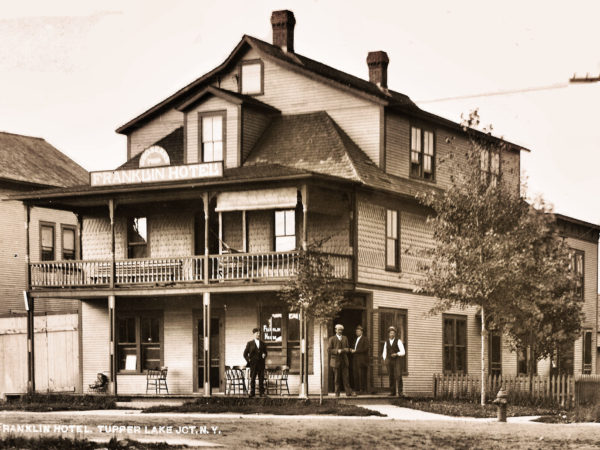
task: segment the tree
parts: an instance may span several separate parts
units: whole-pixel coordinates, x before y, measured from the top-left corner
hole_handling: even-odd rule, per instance
[[[432,227],[435,245],[429,252],[429,262],[424,265],[424,277],[420,278],[418,290],[438,298],[432,312],[441,312],[452,306],[480,307],[482,328],[481,371],[481,403],[485,404],[485,376],[484,353],[487,326],[500,330],[507,336],[513,348],[531,348],[537,360],[548,356],[564,342],[572,342],[580,331],[582,316],[582,302],[575,294],[577,279],[569,268],[570,260],[569,249],[561,238],[553,215],[541,199],[532,204],[526,202],[515,185],[499,169],[500,155],[508,149],[503,143],[497,144],[473,132],[472,127],[480,124],[476,110],[463,124],[468,137],[467,149],[462,151],[455,148],[454,155],[442,163],[452,164],[451,189],[422,195],[421,202],[433,211],[428,221]]]
[[[323,392],[323,373],[324,367],[322,343],[322,330],[327,321],[332,320],[341,310],[345,302],[342,281],[334,276],[333,267],[327,255],[320,251],[321,242],[299,252],[297,275],[288,281],[279,294],[279,298],[286,303],[291,312],[300,312],[302,326],[304,330],[302,334],[306,337],[307,321],[313,319],[319,327],[321,380],[320,387],[320,400],[322,404]],[[304,364],[300,365],[305,369],[300,375],[302,380],[307,379],[308,371]]]

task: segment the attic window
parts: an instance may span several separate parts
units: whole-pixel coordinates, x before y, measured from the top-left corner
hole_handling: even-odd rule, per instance
[[[254,95],[263,93],[263,63],[259,60],[243,61],[240,68],[240,93],[245,94]]]

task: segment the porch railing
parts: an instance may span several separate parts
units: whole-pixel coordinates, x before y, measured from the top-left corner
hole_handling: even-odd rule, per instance
[[[197,283],[205,281],[205,275],[208,275],[208,281],[212,283],[232,281],[283,279],[295,276],[298,269],[298,251],[285,252],[245,253],[214,255],[208,256],[208,274],[204,273],[205,256],[196,256],[157,258],[119,259],[115,261],[115,286],[151,284]],[[82,287],[107,286],[111,284],[111,261],[103,260],[74,260],[30,263],[31,287]],[[329,254],[334,270],[334,276],[349,280],[352,276],[352,256]]]

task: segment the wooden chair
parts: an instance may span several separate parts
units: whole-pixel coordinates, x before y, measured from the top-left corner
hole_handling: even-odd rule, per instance
[[[247,394],[246,381],[245,371],[242,367],[238,366],[234,366],[229,370],[229,374],[227,377],[229,384],[229,390],[226,389],[226,394],[230,394],[233,389],[233,394]]]
[[[274,393],[279,395],[283,395],[283,391],[284,385],[288,395],[290,394],[288,382],[289,366],[285,365],[284,366],[269,370],[267,378],[267,394]]]
[[[156,394],[160,394],[164,389],[169,395],[167,383],[166,378],[167,380],[168,367],[162,367],[159,369],[149,369],[147,372],[147,379],[146,394],[150,389],[154,389]]]

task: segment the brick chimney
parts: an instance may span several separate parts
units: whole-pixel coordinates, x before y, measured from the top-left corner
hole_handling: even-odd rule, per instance
[[[381,88],[387,88],[387,68],[389,63],[389,59],[387,54],[383,51],[368,52],[367,63],[369,70],[369,81],[375,84]]]
[[[271,21],[273,34],[273,45],[281,48],[285,52],[294,52],[294,28],[296,21],[293,12],[288,10],[272,11]]]

